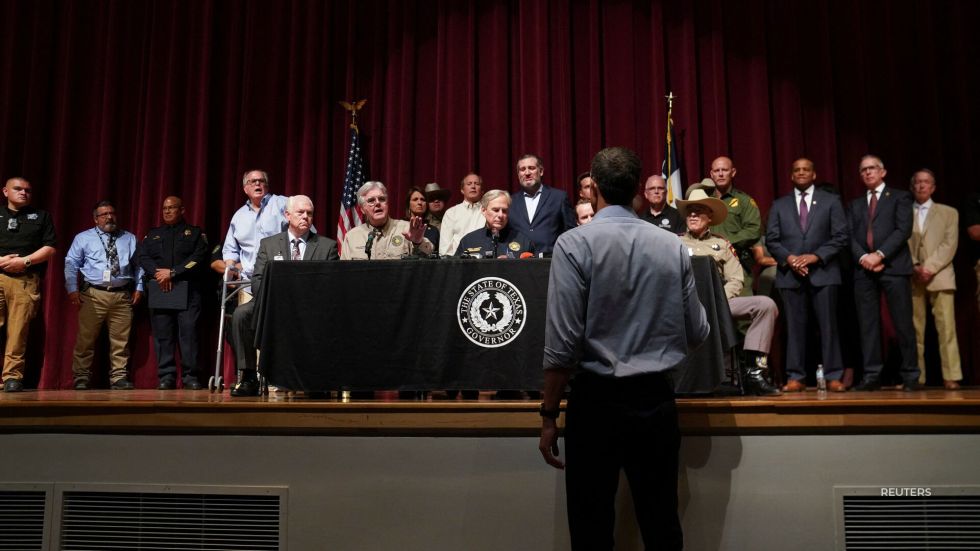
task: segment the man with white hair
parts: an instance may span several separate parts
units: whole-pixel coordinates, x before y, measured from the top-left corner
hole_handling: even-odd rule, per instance
[[[520,258],[522,254],[527,253],[534,254],[533,244],[526,235],[508,225],[511,200],[510,194],[502,190],[491,190],[484,194],[480,201],[481,211],[485,220],[485,226],[469,233],[460,240],[456,255],[462,257],[489,258]]]
[[[389,215],[388,192],[384,184],[378,181],[368,181],[357,192],[358,203],[364,215],[364,223],[348,231],[344,238],[341,250],[340,260],[370,260],[397,259],[414,254],[421,255],[430,255],[435,249],[430,241],[424,238],[425,224],[421,217],[415,216],[409,221],[392,219]]]
[[[264,238],[260,243],[252,278],[253,291],[257,297],[262,281],[262,274],[268,262],[279,261],[338,260],[336,240],[320,236],[313,231],[312,220],[314,209],[311,199],[304,195],[296,195],[288,198],[285,204],[285,217],[288,223],[287,230],[272,236]],[[249,353],[244,354],[248,364],[242,371],[238,382],[231,391],[231,396],[258,396],[259,388],[256,367],[254,315],[255,301],[238,306],[234,315],[238,322],[232,326],[237,333],[236,340],[249,348]]]

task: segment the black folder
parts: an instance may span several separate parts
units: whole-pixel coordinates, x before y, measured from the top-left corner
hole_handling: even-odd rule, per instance
[[[149,308],[155,309],[185,310],[188,306],[188,288],[189,282],[185,280],[172,282],[172,289],[168,292],[163,292],[160,287],[157,281],[152,279],[147,281],[148,300]]]

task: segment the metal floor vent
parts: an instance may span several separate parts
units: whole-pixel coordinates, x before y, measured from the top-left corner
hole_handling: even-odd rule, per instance
[[[47,495],[46,491],[33,491],[1,490],[0,495],[0,550],[23,551],[40,551],[45,547],[44,535]]]
[[[260,495],[225,494],[83,491],[65,491],[61,494],[60,550],[196,550],[241,550],[276,551],[281,548],[282,511],[284,500],[283,492]]]
[[[878,495],[843,495],[843,550],[980,550],[980,491],[976,488],[969,488],[971,495],[949,488],[874,488]]]

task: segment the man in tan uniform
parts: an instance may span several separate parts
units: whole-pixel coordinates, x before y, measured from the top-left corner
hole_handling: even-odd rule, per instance
[[[686,221],[687,232],[680,237],[683,244],[688,247],[692,256],[711,256],[722,273],[726,295],[732,315],[735,319],[748,318],[752,321],[746,331],[743,347],[746,357],[740,368],[745,392],[757,395],[780,395],[780,391],[766,380],[768,373],[768,356],[779,310],[771,298],[763,296],[740,297],[743,285],[743,274],[742,267],[730,242],[711,233],[709,226],[719,224],[728,216],[728,209],[721,200],[707,195],[702,188],[691,191],[687,200],[677,200],[678,209]]]
[[[924,358],[924,340],[927,300],[931,305],[936,327],[945,389],[956,390],[962,377],[960,356],[957,339],[954,309],[955,277],[952,262],[958,246],[958,212],[954,208],[933,202],[931,198],[936,188],[934,174],[926,168],[916,172],[911,179],[911,188],[915,201],[913,208],[913,231],[908,241],[913,263],[912,291],[913,323],[915,328],[919,371],[919,383],[924,385],[926,378],[926,368]]]
[[[427,255],[432,253],[434,248],[431,242],[423,237],[425,225],[421,217],[414,216],[411,221],[395,220],[389,217],[388,193],[383,183],[376,181],[370,181],[361,186],[357,193],[358,202],[364,214],[365,222],[347,232],[343,240],[340,260],[370,260],[399,259],[407,255]]]

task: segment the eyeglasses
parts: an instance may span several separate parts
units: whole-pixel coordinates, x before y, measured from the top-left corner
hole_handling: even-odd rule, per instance
[[[246,184],[249,185],[265,185],[268,183],[266,179],[262,178],[263,179],[252,179],[246,180]]]
[[[365,204],[372,205],[378,203],[382,204],[387,202],[387,196],[377,196],[375,197],[368,198],[364,200]]]
[[[109,211],[111,212],[107,212],[96,214],[96,218],[105,218],[111,216],[115,216],[115,212],[113,211]]]
[[[858,172],[864,174],[862,173],[870,172],[878,170],[882,168],[880,165],[873,165],[875,166],[871,166],[861,167]]]

